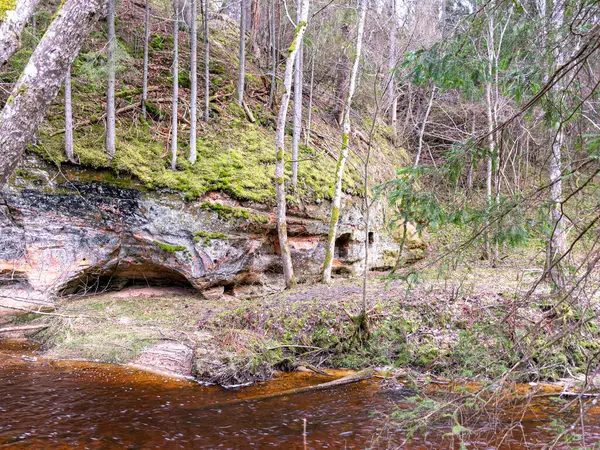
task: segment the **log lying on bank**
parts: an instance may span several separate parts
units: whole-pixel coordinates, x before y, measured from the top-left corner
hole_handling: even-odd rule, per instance
[[[372,378],[375,374],[375,370],[371,368],[368,368],[332,381],[316,385],[300,387],[254,397],[241,399],[235,399],[225,402],[211,405],[207,405],[207,408],[218,408],[250,402],[259,401],[286,396],[320,391],[340,386],[343,386]]]
[[[31,333],[45,329],[50,326],[46,324],[40,324],[38,325],[28,325],[4,327],[0,327],[0,334],[9,333]]]

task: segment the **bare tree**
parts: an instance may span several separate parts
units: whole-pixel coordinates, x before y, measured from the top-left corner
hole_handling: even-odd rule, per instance
[[[285,282],[286,288],[296,284],[292,263],[288,241],[286,218],[286,197],[284,175],[285,164],[284,151],[285,127],[287,112],[289,105],[291,88],[295,62],[299,44],[303,38],[307,24],[309,5],[309,0],[302,0],[300,19],[296,26],[296,31],[286,61],[284,79],[284,90],[282,98],[277,121],[276,138],[276,148],[275,177],[277,200],[277,227]]]
[[[0,182],[0,186],[5,183],[15,168],[59,91],[68,70],[79,51],[84,41],[91,31],[95,22],[106,12],[107,0],[67,0],[64,4],[33,53],[20,78],[13,88],[9,101],[5,104],[0,121]]]
[[[69,67],[66,75],[64,84],[65,110],[65,150],[67,158],[69,162],[74,162],[73,128],[72,105],[71,75],[71,68]]]
[[[310,144],[310,138],[312,122],[312,108],[313,102],[314,84],[315,62],[317,55],[317,49],[315,48],[313,52],[311,63],[311,70],[309,90],[309,97],[307,115],[307,120],[305,141],[305,145],[308,147]]]
[[[271,0],[271,17],[269,23],[270,27],[269,29],[271,53],[271,82],[269,96],[269,107],[273,106],[275,96],[277,89],[276,81],[278,62],[277,53],[277,45],[278,41],[277,36],[276,18],[277,14],[277,9],[276,2],[279,0]]]
[[[20,37],[25,27],[34,14],[40,0],[17,0],[12,9],[6,11],[6,17],[0,22],[0,69],[6,64],[9,59],[16,51],[20,47],[21,41]]]
[[[395,75],[395,69],[397,58],[397,51],[396,46],[398,26],[397,7],[396,0],[391,0],[391,22],[389,38],[388,61],[388,66],[389,86],[387,90],[389,113],[389,119],[393,132],[394,139],[396,139],[397,133],[397,118],[398,100],[396,92]]]
[[[245,9],[246,5],[244,0],[240,0],[240,29],[239,58],[238,80],[237,91],[237,98],[239,106],[243,106],[244,97],[245,75],[245,42],[246,32],[245,34],[246,26],[246,13]]]
[[[342,145],[336,169],[335,178],[335,185],[331,213],[330,226],[327,244],[322,278],[324,283],[330,283],[332,270],[336,236],[341,206],[343,176],[345,164],[348,156],[349,140],[351,128],[350,119],[350,112],[353,98],[356,87],[359,65],[361,56],[367,5],[367,0],[361,0],[358,13],[359,17],[357,33],[356,46],[353,65],[350,76],[350,82],[345,106],[343,116]]]
[[[115,96],[115,47],[116,43],[115,24],[115,0],[108,0],[108,15],[107,19],[108,27],[108,70],[107,74],[108,80],[107,84],[106,129],[106,147],[107,153],[111,159],[114,157],[116,149]]]
[[[303,71],[302,64],[303,46],[301,40],[298,45],[295,64],[294,79],[294,95],[293,118],[292,154],[292,186],[295,191],[297,186],[298,172],[299,146],[302,123],[302,69]],[[301,7],[301,1],[297,0],[297,15],[296,22],[300,23]]]
[[[190,151],[188,159],[190,163],[195,164],[197,157],[196,143],[197,135],[197,52],[197,0],[191,0],[190,53],[190,74],[191,82],[190,115]]]
[[[173,0],[173,5],[174,13],[173,20],[173,57],[172,76],[173,80],[172,103],[171,137],[171,169],[176,170],[178,146],[178,106],[179,84],[179,41],[179,6],[177,0]]]
[[[148,86],[149,52],[149,45],[150,23],[150,0],[146,0],[145,7],[145,19],[144,42],[143,69],[142,96],[142,101],[141,105],[142,111],[142,116],[145,121],[147,117],[146,105],[148,97]]]

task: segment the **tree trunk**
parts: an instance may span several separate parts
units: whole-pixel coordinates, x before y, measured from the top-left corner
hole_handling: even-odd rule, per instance
[[[197,0],[191,0],[190,37],[190,76],[191,80],[190,105],[190,140],[189,144],[190,148],[189,158],[188,159],[190,163],[195,164],[197,157],[196,143],[197,135],[197,52]]]
[[[397,131],[397,101],[395,77],[395,69],[397,61],[396,40],[397,42],[397,26],[398,22],[397,17],[397,11],[396,0],[391,0],[391,18],[390,37],[388,53],[388,70],[389,76],[387,94],[387,106],[389,109],[389,123],[393,130],[394,140],[396,139]]]
[[[65,107],[65,152],[69,162],[74,162],[73,129],[72,104],[71,77],[71,69],[69,66],[65,79],[64,85]]]
[[[251,12],[250,35],[250,50],[252,54],[253,54],[257,61],[261,61],[261,52],[259,42],[259,36],[261,21],[261,9],[260,0],[252,0],[251,5]]]
[[[289,105],[291,88],[295,62],[299,44],[302,40],[306,29],[309,6],[309,0],[302,0],[300,20],[297,25],[295,34],[286,61],[284,79],[284,91],[282,98],[278,116],[276,134],[276,148],[275,177],[277,200],[277,227],[285,282],[286,288],[296,284],[294,275],[287,234],[286,215],[286,197],[284,176],[285,162],[284,151],[286,118]]]
[[[115,26],[115,0],[108,0],[108,15],[107,19],[108,27],[108,70],[107,97],[106,142],[106,150],[111,160],[114,157],[116,149],[116,135],[115,112],[115,47],[116,43]]]
[[[15,168],[59,91],[68,70],[98,18],[106,13],[106,0],[66,0],[60,12],[53,21],[28,62],[20,78],[13,88],[10,99],[4,107],[0,121],[0,186],[5,183]]]
[[[178,113],[179,77],[178,69],[179,61],[178,37],[179,33],[179,14],[177,0],[174,0],[173,5],[174,9],[173,28],[173,60],[172,75],[173,81],[172,104],[171,138],[171,169],[176,170],[178,146]]]
[[[303,88],[302,83],[302,59],[303,49],[302,40],[298,44],[298,48],[296,56],[294,76],[294,97],[293,120],[292,153],[292,185],[294,192],[297,188],[298,170],[299,146],[302,123],[302,92]],[[301,1],[297,0],[297,23],[300,23],[301,7]]]
[[[209,123],[210,115],[210,68],[209,64],[210,62],[210,51],[209,28],[209,0],[204,0],[204,21],[203,25],[204,29],[205,61],[204,67],[205,71],[204,100],[204,120]]]
[[[333,263],[333,259],[337,229],[341,205],[343,176],[345,164],[348,154],[349,140],[351,128],[350,119],[350,113],[353,97],[357,82],[357,77],[361,55],[367,4],[367,0],[361,0],[359,8],[359,17],[356,46],[353,65],[350,77],[350,81],[346,103],[344,107],[343,120],[342,143],[341,150],[336,169],[335,180],[335,185],[333,197],[329,232],[325,259],[323,269],[323,282],[330,283]]]
[[[432,86],[430,98],[427,107],[419,135],[419,140],[417,153],[413,167],[416,169],[419,165],[422,152],[424,135],[427,123],[430,113],[435,95],[436,87]]]
[[[149,45],[150,23],[150,0],[146,0],[145,9],[145,20],[144,43],[143,70],[142,97],[142,101],[141,105],[142,109],[142,116],[144,120],[147,120],[147,116],[146,105],[148,97],[148,79],[149,57]]]
[[[315,62],[317,55],[316,48],[313,52],[311,64],[311,71],[309,93],[309,99],[307,115],[307,120],[305,141],[305,145],[308,147],[310,144],[310,139],[312,120],[312,107],[313,103],[314,81],[314,76]]]
[[[276,12],[277,14],[276,1],[278,0],[272,0],[271,7],[270,35],[271,55],[271,83],[269,95],[269,108],[273,107],[275,97],[277,89],[276,81],[277,69],[277,45],[276,22]]]
[[[245,75],[245,42],[246,32],[245,34],[246,26],[246,19],[245,2],[244,0],[240,0],[240,29],[239,58],[239,67],[238,78],[237,95],[238,105],[243,106],[244,97]]]
[[[550,217],[553,228],[546,248],[547,256],[546,267],[555,290],[560,291],[564,288],[564,278],[559,260],[566,251],[566,236],[561,204],[562,200],[562,160],[561,156],[564,137],[563,131],[559,130],[552,145],[552,152],[549,163],[549,176],[551,185],[550,194]]]
[[[21,43],[21,35],[24,29],[34,14],[40,0],[17,0],[14,8],[6,12],[6,16],[0,24],[0,69],[2,69],[9,59],[18,49]]]
[[[488,153],[487,162],[486,185],[486,198],[490,211],[493,205],[492,191],[493,161],[495,150],[495,142],[493,130],[494,128],[493,122],[492,103],[491,83],[487,82],[485,86],[487,119],[488,123]],[[486,221],[485,246],[485,257],[490,258],[492,254],[491,250],[490,233],[490,222],[488,218]],[[492,266],[494,266],[496,262],[492,261]]]

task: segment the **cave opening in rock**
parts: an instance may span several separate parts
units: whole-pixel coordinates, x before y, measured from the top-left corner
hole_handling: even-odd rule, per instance
[[[335,242],[334,257],[338,259],[344,259],[348,257],[350,248],[351,234],[349,233],[344,233],[337,238]]]
[[[373,233],[372,231],[368,233],[368,242],[371,247],[373,245],[375,240],[374,239],[374,231]]]
[[[143,263],[139,264],[122,264],[116,267],[105,269],[92,269],[84,272],[67,282],[60,291],[60,295],[90,295],[110,291],[117,291],[129,286],[142,287],[173,287],[194,289],[192,285],[185,276],[169,268],[154,263]]]

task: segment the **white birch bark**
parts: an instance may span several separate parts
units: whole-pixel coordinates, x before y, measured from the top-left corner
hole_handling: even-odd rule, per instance
[[[179,62],[179,50],[178,46],[179,36],[179,12],[177,0],[173,0],[174,11],[173,24],[173,58],[172,75],[173,81],[172,104],[171,138],[171,169],[176,170],[178,146],[178,106],[179,84],[179,72],[178,68]]]
[[[34,14],[40,0],[17,0],[15,8],[6,12],[6,16],[0,24],[0,69],[6,64],[9,59],[18,49],[21,43],[21,35],[27,24]]]
[[[56,97],[65,78],[67,71],[80,50],[81,46],[91,31],[95,22],[106,12],[107,0],[66,0],[60,12],[53,21],[33,53],[20,78],[14,86],[10,97],[3,109],[0,124],[0,186],[5,183],[14,170],[44,117],[50,105]]]
[[[145,9],[145,20],[144,43],[143,70],[142,95],[142,102],[141,106],[143,119],[147,121],[147,114],[146,105],[148,97],[148,86],[149,52],[149,45],[150,23],[150,0],[146,0]]]
[[[293,118],[292,152],[292,186],[295,192],[297,186],[298,174],[299,145],[302,125],[302,93],[303,89],[302,82],[302,64],[303,44],[301,40],[298,45],[295,64],[294,79],[294,95]],[[301,7],[301,1],[297,0],[297,15],[296,22],[300,23]]]
[[[106,117],[106,149],[107,153],[111,159],[114,157],[116,149],[116,138],[115,95],[115,47],[116,43],[115,26],[115,0],[108,0],[108,15],[107,19],[108,27],[108,72]]]
[[[287,113],[289,105],[294,65],[299,45],[303,38],[307,24],[309,5],[309,0],[302,0],[301,14],[299,23],[297,24],[293,41],[290,47],[286,61],[284,79],[284,90],[278,115],[276,134],[276,148],[275,177],[277,200],[277,227],[285,282],[286,288],[296,284],[292,263],[288,241],[286,218],[286,197],[284,177],[285,161],[284,142],[285,144],[285,126]]]
[[[413,168],[417,168],[419,165],[422,152],[424,136],[425,131],[435,95],[436,87],[432,86],[430,97],[421,128],[419,134],[419,139],[417,152],[414,163]]]
[[[69,162],[74,162],[73,128],[72,105],[71,73],[71,69],[69,66],[65,79],[64,86],[65,108],[65,152]]]
[[[190,163],[195,164],[197,157],[196,143],[197,133],[197,49],[197,0],[191,0],[191,10],[190,43],[190,76],[191,80],[190,107],[190,140],[189,144],[190,148],[189,158],[188,159]]]
[[[204,68],[205,73],[204,98],[204,120],[209,123],[210,117],[210,107],[209,103],[210,87],[210,50],[209,27],[209,0],[204,0],[204,20],[203,24],[204,32],[205,57]]]
[[[329,232],[323,269],[323,274],[322,279],[324,283],[330,283],[332,270],[336,236],[341,206],[343,176],[346,160],[348,156],[349,139],[351,129],[350,116],[352,101],[356,87],[359,65],[361,56],[367,5],[367,0],[361,0],[359,8],[359,16],[356,46],[353,65],[351,71],[349,88],[343,115],[342,145],[336,169],[335,178],[335,185],[333,197]]]
[[[238,74],[237,97],[238,102],[239,106],[242,106],[244,99],[245,73],[245,53],[246,21],[245,0],[240,0],[240,31],[239,54],[239,69]]]

